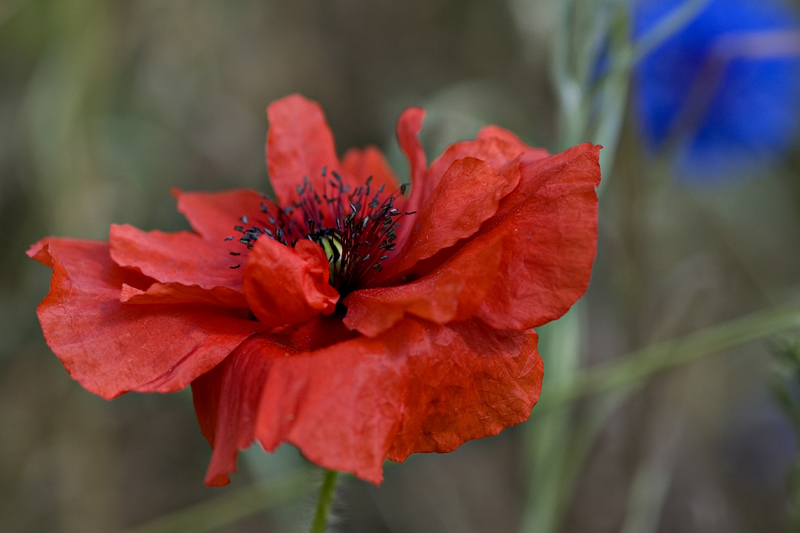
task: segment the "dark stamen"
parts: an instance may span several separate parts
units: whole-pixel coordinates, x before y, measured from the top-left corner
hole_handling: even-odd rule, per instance
[[[296,188],[299,196],[288,206],[282,206],[262,195],[265,199],[258,208],[264,219],[257,215],[240,217],[242,224],[233,228],[242,235],[238,240],[249,250],[253,248],[259,238],[267,238],[293,248],[300,239],[310,240],[320,245],[325,252],[330,271],[329,281],[342,295],[364,286],[383,269],[382,262],[390,259],[390,252],[395,249],[396,230],[402,217],[414,213],[405,213],[394,207],[395,195],[382,196],[386,185],[382,183],[376,194],[372,188],[373,177],[368,178],[365,184],[352,188],[344,183],[341,175],[322,167],[322,178],[330,174],[331,179],[323,180],[321,188],[316,189],[307,177]],[[228,252],[233,256],[246,256],[244,252]],[[408,189],[408,183],[399,187],[402,194]],[[226,237],[227,242],[235,237]],[[241,264],[229,268],[239,268]]]

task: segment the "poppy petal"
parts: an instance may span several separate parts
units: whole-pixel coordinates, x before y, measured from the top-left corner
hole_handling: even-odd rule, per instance
[[[78,240],[50,238],[36,244],[28,251],[28,255],[53,268],[50,292],[38,307],[38,315],[47,343],[60,359],[71,376],[91,392],[108,399],[132,390],[143,392],[170,392],[179,390],[223,360],[236,346],[253,333],[263,328],[258,322],[229,316],[222,308],[191,305],[127,305],[120,302],[120,291],[123,284],[142,289],[153,282],[137,272],[120,267],[110,259],[108,243]]]
[[[166,233],[158,231],[145,232],[127,224],[121,225],[111,224],[109,239],[111,257],[118,265],[136,270],[160,282],[188,285],[196,285],[204,289],[211,289],[215,287],[226,287],[235,291],[241,291],[242,272],[230,267],[243,263],[238,257],[229,255],[222,243],[214,243],[191,232]],[[245,246],[240,245],[239,249],[246,250]]]
[[[482,126],[475,138],[476,141],[493,138],[502,140],[506,143],[516,146],[522,151],[529,152],[537,155],[541,157],[546,157],[550,155],[548,151],[544,149],[531,147],[525,143],[514,133],[504,128],[494,125]]]
[[[429,274],[415,281],[395,286],[360,290],[352,292],[342,301],[348,312],[343,320],[345,326],[368,336],[374,337],[390,328],[407,314],[426,319],[439,324],[469,319],[483,300],[492,284],[500,259],[501,243],[488,241],[472,247],[463,248]]]
[[[403,461],[410,453],[427,452],[449,453],[467,441],[497,434],[506,427],[525,421],[539,398],[543,375],[543,365],[536,348],[538,336],[532,329],[526,332],[494,330],[477,320],[440,326],[423,325],[416,338],[410,335],[410,343],[419,351],[408,358],[406,394],[401,425],[387,454],[390,460]]]
[[[425,153],[418,136],[421,130],[425,114],[424,108],[407,108],[398,119],[397,128],[397,136],[399,144],[409,163],[411,174],[411,192],[408,204],[410,210],[414,210],[421,206],[426,197],[424,193],[433,190],[431,186],[429,191],[426,184],[427,164]]]
[[[308,240],[301,239],[292,248],[268,238],[261,238],[256,243],[245,265],[243,283],[245,295],[252,311],[265,326],[272,328],[289,324],[295,324],[307,321],[319,313],[328,314],[334,312],[339,296],[338,292],[328,284],[329,276],[329,264],[324,252],[320,246]]]
[[[334,139],[323,112],[318,104],[299,95],[294,94],[271,103],[267,110],[269,125],[266,147],[267,163],[271,183],[280,204],[286,206],[299,199],[297,188],[307,177],[315,190],[321,193],[327,180],[322,174],[323,167],[329,172],[339,170],[339,162],[335,149]]]
[[[191,387],[194,408],[202,434],[213,448],[215,443],[217,428],[222,385],[222,377],[229,363],[233,358],[235,351],[219,364],[190,383]],[[230,471],[235,472],[235,465]]]
[[[507,164],[524,152],[525,148],[495,137],[459,142],[448,147],[431,165],[426,183],[431,192],[437,186],[444,175],[455,161],[467,157],[477,158],[483,161],[499,172],[503,170]],[[516,184],[510,184],[509,192]]]
[[[539,396],[543,369],[536,350],[536,333],[496,331],[474,322],[443,326],[407,319],[376,339],[360,337],[309,353],[296,353],[273,342],[269,337],[256,335],[240,346],[224,364],[193,383],[196,410],[205,436],[214,444],[214,452],[206,481],[215,485],[228,483],[228,474],[235,471],[236,454],[257,439],[270,452],[284,442],[296,445],[307,459],[325,468],[349,472],[376,485],[382,481],[382,464],[386,456],[400,462],[413,452],[451,451],[467,440],[496,434],[505,427],[525,420]]]
[[[192,382],[192,391],[195,410],[202,432],[214,449],[204,484],[211,486],[224,486],[230,482],[229,474],[236,472],[236,460],[239,451],[247,448],[255,439],[254,431],[262,392],[273,359],[286,353],[286,349],[271,342],[268,338],[258,337],[244,343],[219,365]]]
[[[475,140],[459,142],[450,146],[431,164],[425,184],[427,190],[424,194],[425,198],[434,189],[454,161],[467,157],[477,158],[485,162],[497,171],[502,173],[512,161],[524,153],[531,158],[546,157],[550,154],[545,150],[528,146],[512,133],[497,126],[489,125],[481,128]],[[505,193],[510,192],[516,184],[511,182]]]
[[[228,483],[228,474],[234,472],[237,451],[247,448],[256,437],[267,451],[272,451],[283,442],[295,444],[309,460],[327,468],[350,472],[376,483],[382,480],[382,464],[397,423],[403,390],[402,359],[393,357],[383,343],[353,341],[340,344],[337,348],[312,353],[296,354],[264,337],[257,336],[242,345],[221,368],[201,378],[193,389],[199,419],[207,437],[214,442],[214,451],[206,480],[206,484],[223,485]]]
[[[599,182],[598,147],[587,144],[543,160],[535,156],[521,164],[523,178],[517,188],[501,201],[497,214],[483,224],[479,232],[451,256],[415,281],[390,286],[354,291],[342,301],[348,310],[343,322],[347,327],[373,337],[390,327],[408,313],[440,324],[469,318],[473,313],[497,329],[525,330],[561,316],[586,291],[596,250],[597,226],[597,199],[595,188]]]
[[[171,193],[177,198],[178,209],[187,219],[195,231],[203,237],[213,242],[224,242],[227,237],[238,235],[233,226],[242,225],[242,217],[248,217],[256,220],[264,217],[262,206],[266,205],[264,196],[252,189],[237,189],[215,193],[205,192],[184,192],[174,188]]]
[[[351,148],[345,154],[342,161],[342,168],[345,173],[351,175],[355,183],[366,183],[367,179],[371,177],[371,189],[376,192],[383,186],[388,193],[393,193],[399,188],[397,178],[380,150],[372,145],[363,149]]]
[[[247,448],[256,437],[269,452],[285,441],[297,446],[308,459],[327,468],[351,472],[374,483],[382,481],[382,463],[399,420],[406,379],[402,371],[404,363],[404,340],[401,332],[384,341],[358,338],[310,353],[296,353],[294,349],[277,344],[268,336],[255,336],[244,343],[221,365],[192,383],[195,406],[202,431],[214,449],[206,480],[211,486],[228,484],[228,474],[235,472],[237,451]]]
[[[240,292],[224,287],[215,287],[209,290],[200,287],[196,285],[184,285],[177,283],[154,283],[145,291],[123,284],[120,293],[120,301],[129,304],[188,304],[211,305],[235,308],[247,308],[248,304],[244,295]]]
[[[494,215],[508,185],[508,178],[498,173],[483,161],[469,157],[454,161],[417,215],[414,226],[396,261],[386,269],[385,279],[411,268],[418,262],[433,256],[442,249],[452,246],[462,239],[473,235],[487,219]]]
[[[547,158],[523,159],[520,165],[522,178],[518,187],[503,199],[497,213],[480,231],[479,236],[502,242],[499,267],[490,290],[476,315],[494,328],[523,330],[560,318],[587,288],[596,251],[597,231],[597,196],[595,190],[600,181],[599,147],[588,143]],[[479,246],[481,241],[476,239],[464,247]]]
[[[391,439],[397,428],[402,408],[402,400],[407,378],[404,369],[408,346],[404,343],[406,328],[400,328],[380,341],[361,337],[313,352],[275,359],[263,391],[255,436],[267,451],[272,451],[283,442],[294,444],[311,461],[326,468],[350,472],[376,484],[382,481],[382,465]]]

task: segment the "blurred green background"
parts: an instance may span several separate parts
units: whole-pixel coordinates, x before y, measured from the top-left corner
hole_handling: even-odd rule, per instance
[[[108,532],[129,528],[304,467],[303,458],[286,446],[272,457],[252,449],[240,458],[240,471],[228,489],[209,489],[202,482],[211,450],[197,427],[189,391],[172,395],[126,395],[110,403],[92,396],[71,381],[42,338],[34,310],[47,291],[51,271],[24,257],[27,246],[47,235],[105,239],[110,223],[130,223],[144,229],[187,229],[168,189],[221,189],[244,186],[269,191],[264,156],[267,103],[296,91],[323,104],[340,150],[372,143],[385,149],[400,176],[408,172],[394,142],[394,121],[405,106],[420,105],[429,111],[422,137],[430,160],[448,143],[473,136],[482,124],[495,123],[513,130],[531,144],[559,150],[559,105],[551,74],[553,47],[559,32],[558,0],[491,2],[475,0],[243,0],[235,3],[205,0],[2,0],[0,12],[0,531]],[[793,429],[770,392],[777,364],[769,343],[755,343],[670,371],[621,395],[592,396],[567,410],[557,410],[494,437],[469,443],[450,455],[413,456],[403,465],[386,464],[386,480],[380,489],[350,477],[338,489],[334,529],[350,532],[776,532],[790,529],[789,480],[798,449]],[[675,184],[658,164],[646,157],[629,110],[601,204],[599,253],[583,315],[582,361],[586,365],[606,361],[630,351],[800,297],[800,151],[753,179],[732,181],[712,189]],[[219,531],[304,531],[314,507],[314,487],[303,485],[285,497],[293,500],[226,526]],[[540,507],[564,509],[556,524],[536,522]],[[552,456],[575,450],[559,464]],[[564,467],[543,472],[548,463]]]

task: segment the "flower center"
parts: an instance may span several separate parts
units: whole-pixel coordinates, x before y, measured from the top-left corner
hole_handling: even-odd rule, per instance
[[[345,186],[340,175],[334,171],[330,173],[333,178],[327,178],[327,170],[323,167],[322,176],[326,178],[321,197],[307,178],[297,188],[299,200],[291,205],[282,207],[265,196],[261,206],[262,217],[241,217],[242,224],[233,228],[242,235],[238,240],[250,250],[257,240],[263,236],[292,247],[301,239],[308,239],[320,245],[325,253],[330,266],[330,284],[343,295],[368,284],[383,267],[382,263],[389,258],[395,248],[396,228],[400,226],[399,218],[414,213],[403,213],[394,207],[395,195],[384,194],[384,184],[375,193],[371,191],[371,176],[364,185],[352,189],[349,185]],[[400,186],[399,193],[404,195],[407,185]]]

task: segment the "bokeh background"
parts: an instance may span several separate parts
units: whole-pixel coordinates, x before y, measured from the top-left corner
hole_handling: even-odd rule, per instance
[[[240,471],[227,489],[209,489],[202,482],[211,450],[197,427],[189,391],[171,395],[126,395],[109,403],[88,393],[71,380],[43,340],[34,309],[47,292],[50,270],[24,257],[28,245],[47,235],[106,239],[110,223],[130,223],[144,229],[186,229],[168,189],[270,188],[263,156],[268,102],[297,91],[323,104],[340,149],[371,144],[384,148],[399,175],[408,173],[394,141],[394,121],[405,106],[418,105],[429,110],[422,136],[430,160],[450,142],[471,137],[486,122],[510,128],[531,144],[557,151],[567,142],[604,140],[569,121],[570,115],[603,116],[603,94],[580,96],[585,105],[569,108],[569,87],[558,83],[558,57],[590,86],[613,66],[622,40],[643,31],[633,2],[621,0],[570,0],[577,8],[566,25],[560,0],[340,0],[242,0],[236,3],[205,0],[2,0],[0,7],[0,531],[104,532],[125,530],[187,508],[304,472],[306,461],[289,446],[270,456],[251,449],[240,458]],[[796,428],[773,394],[776,385],[796,395],[797,385],[775,354],[796,341],[790,333],[773,342],[753,343],[685,365],[625,389],[540,414],[498,436],[468,443],[449,455],[413,455],[404,465],[386,464],[386,482],[379,488],[349,477],[338,489],[333,529],[345,532],[644,532],[773,532],[793,529],[792,482],[798,451]],[[783,132],[743,172],[698,170],[679,156],[695,129],[665,148],[648,139],[644,69],[613,91],[621,100],[621,130],[610,135],[601,203],[599,253],[580,319],[580,366],[609,361],[638,348],[800,299],[800,159],[794,59],[799,53],[789,20],[783,41],[763,55],[784,61],[769,81],[781,89],[767,98]],[[316,485],[300,481],[273,493],[274,504],[218,531],[305,531],[314,506]],[[763,114],[755,103],[733,99],[733,108]],[[757,75],[738,92],[763,85]],[[748,151],[741,142],[728,153],[739,156]],[[692,69],[665,79],[692,79]],[[543,350],[546,365],[557,366]]]

